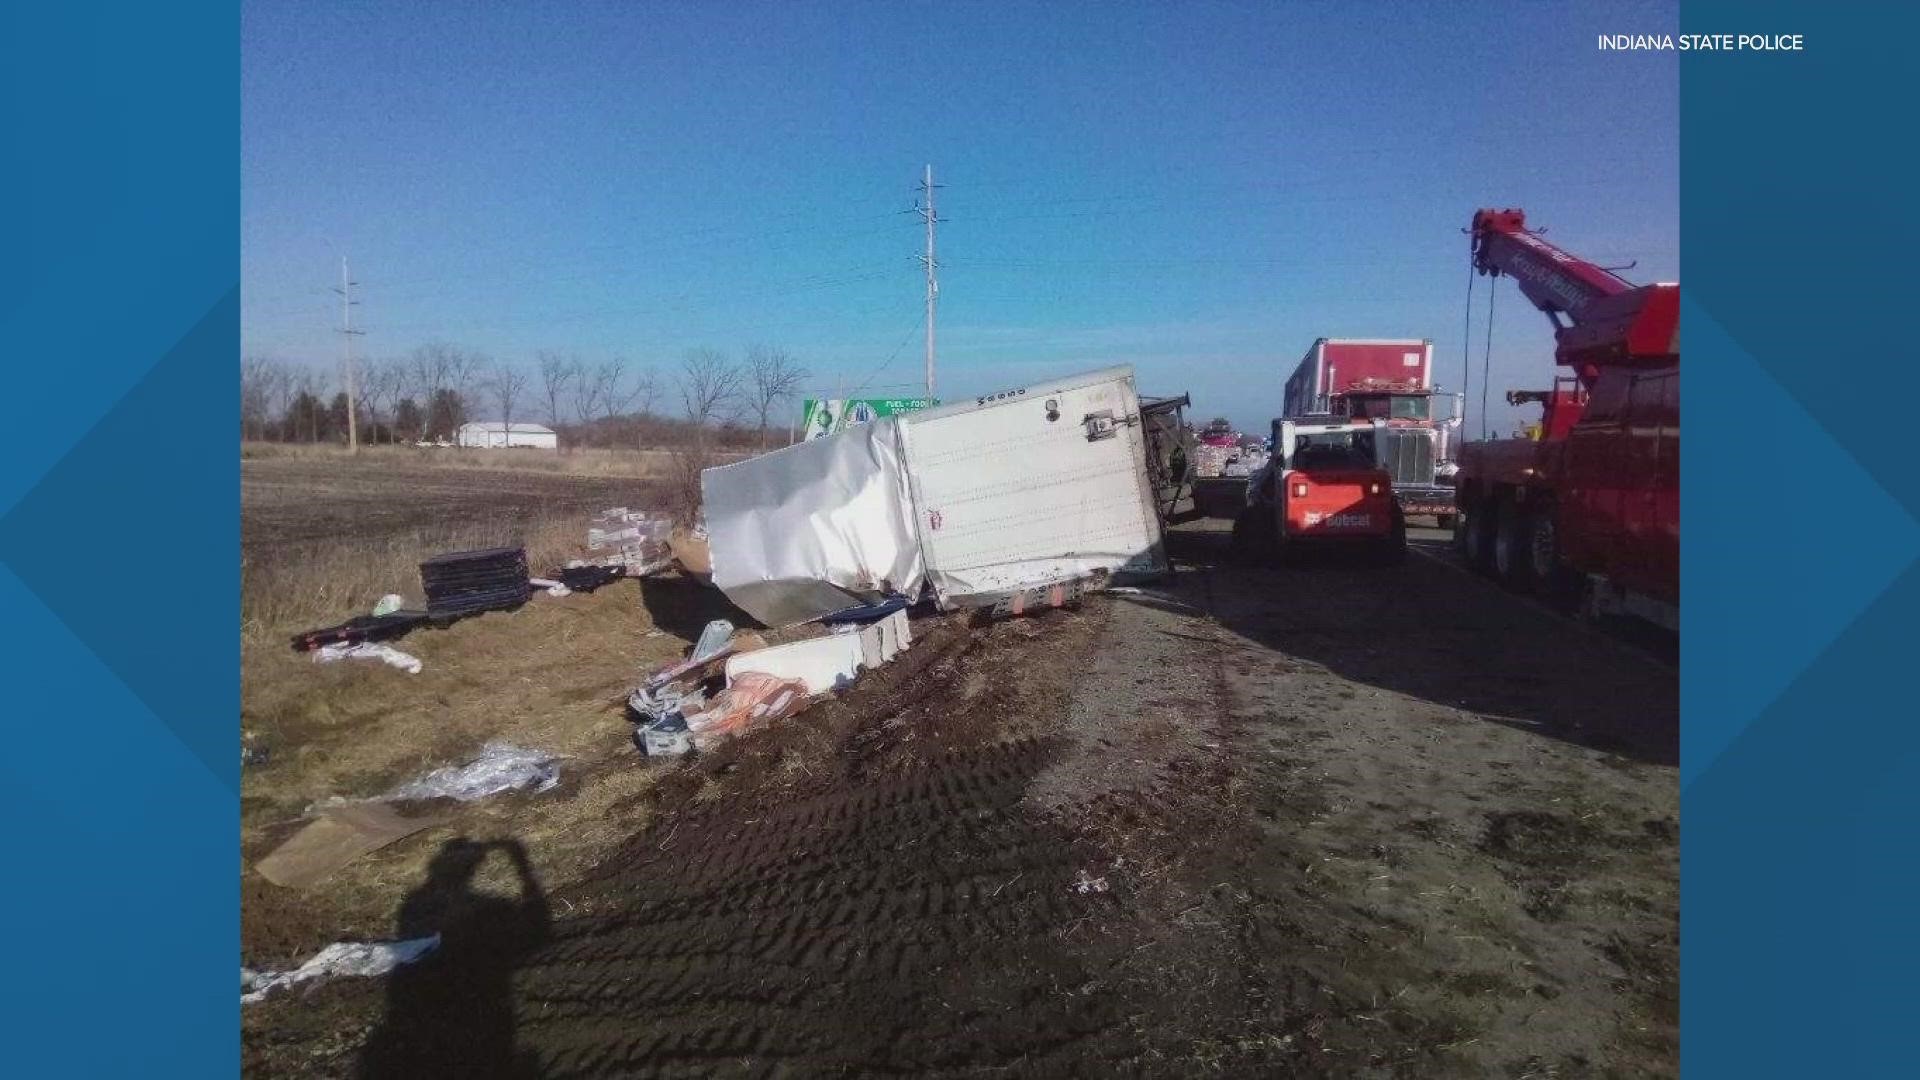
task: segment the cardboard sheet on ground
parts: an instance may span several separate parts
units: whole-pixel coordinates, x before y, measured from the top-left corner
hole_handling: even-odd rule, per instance
[[[805,622],[893,594],[918,595],[924,574],[906,473],[900,461],[893,420],[882,420],[702,473],[704,509],[709,534],[713,581],[733,602],[770,627]]]
[[[336,805],[320,811],[316,818],[256,864],[255,869],[270,882],[288,888],[306,888],[358,858],[447,820],[447,815],[404,817],[390,804],[371,802]]]

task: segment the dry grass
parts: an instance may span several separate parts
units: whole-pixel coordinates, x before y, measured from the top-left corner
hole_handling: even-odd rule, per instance
[[[588,518],[581,512],[559,512],[531,523],[515,518],[462,522],[447,526],[428,526],[397,534],[278,545],[248,554],[242,561],[241,628],[243,644],[285,643],[282,639],[313,627],[332,624],[358,613],[366,613],[384,594],[397,593],[413,608],[425,606],[417,565],[435,553],[501,546],[524,546],[529,564],[536,577],[583,554]]]
[[[669,475],[677,451],[671,448],[631,449],[576,448],[563,451],[437,447],[426,448],[407,445],[362,446],[357,455],[361,460],[401,462],[412,465],[428,464],[452,469],[528,471],[581,476],[659,479]],[[330,444],[248,442],[241,445],[242,460],[294,459],[299,460],[332,460],[352,457],[344,446]],[[737,452],[713,452],[710,464],[726,463],[747,456]]]
[[[660,772],[633,749],[623,698],[639,674],[681,656],[687,641],[655,628],[641,582],[621,582],[590,594],[536,599],[515,613],[490,613],[439,631],[417,631],[396,644],[424,662],[415,676],[375,663],[316,664],[277,640],[242,648],[242,729],[271,756],[242,774],[242,850],[249,863],[270,851],[311,804],[330,797],[369,798],[433,768],[468,761],[487,741],[500,740],[561,755],[561,786],[547,793],[505,795],[455,807],[453,819],[349,865],[306,892],[282,890],[249,877],[242,908],[256,949],[302,952],[325,942],[280,940],[285,935],[379,936],[391,932],[392,915],[407,892],[419,886],[432,855],[453,836],[520,841],[549,889],[565,886],[647,822],[645,794]],[[488,871],[503,886],[509,884],[505,864]]]

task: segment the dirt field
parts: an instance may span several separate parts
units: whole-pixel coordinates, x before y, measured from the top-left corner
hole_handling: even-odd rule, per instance
[[[343,980],[243,1010],[245,1065],[253,1075],[809,1075],[855,1073],[1622,1077],[1677,1074],[1677,682],[1673,668],[1462,574],[1436,549],[1388,572],[1331,566],[1248,568],[1226,564],[1220,534],[1176,534],[1180,572],[1164,586],[1089,600],[1078,610],[978,627],[951,617],[916,620],[916,645],[896,663],[793,720],[684,763],[647,767],[627,746],[618,700],[628,673],[672,654],[721,606],[714,594],[672,582],[622,585],[407,639],[427,672],[281,670],[248,694],[251,724],[274,731],[275,756],[248,774],[243,855],[269,850],[305,799],[373,791],[501,733],[570,753],[560,790],[481,803],[298,894],[243,877],[244,963],[280,967],[335,939],[445,932],[442,951],[389,980]]]
[[[592,476],[534,469],[461,467],[435,461],[434,452],[370,454],[358,459],[342,456],[257,458],[242,461],[243,548],[252,556],[283,546],[335,541],[345,535],[365,539],[432,528],[451,530],[478,525],[510,529],[561,511],[587,512],[612,506],[645,505],[658,495],[658,481],[627,476]]]

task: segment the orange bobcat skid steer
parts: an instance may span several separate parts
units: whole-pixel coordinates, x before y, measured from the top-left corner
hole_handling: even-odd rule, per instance
[[[1235,549],[1245,557],[1282,557],[1311,549],[1341,550],[1363,553],[1382,563],[1400,562],[1406,554],[1405,521],[1394,498],[1390,474],[1376,463],[1374,452],[1383,423],[1306,423],[1278,419],[1274,424],[1274,453],[1266,467],[1249,479],[1248,507],[1237,517],[1232,535]]]

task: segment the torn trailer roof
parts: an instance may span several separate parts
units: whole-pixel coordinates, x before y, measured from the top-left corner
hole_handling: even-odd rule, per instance
[[[735,604],[766,626],[792,625],[896,594],[917,596],[925,579],[907,481],[891,419],[883,419],[702,473],[703,500],[714,582]]]
[[[1167,570],[1132,368],[1113,366],[918,412],[881,419],[848,431],[703,473],[705,512],[712,543],[715,583],[754,618],[775,626],[807,621],[890,594],[916,597],[929,585],[943,608],[986,607],[1036,587],[1071,582],[1097,588],[1115,575],[1157,576]]]

